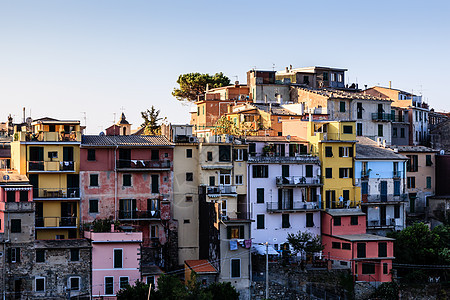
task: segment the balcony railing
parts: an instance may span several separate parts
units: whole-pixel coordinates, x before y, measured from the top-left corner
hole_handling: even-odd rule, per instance
[[[273,155],[266,153],[267,154],[258,153],[254,153],[249,156],[248,161],[258,163],[290,163],[288,162],[297,163],[319,164],[320,162],[319,158],[317,157],[306,154],[299,154],[292,156],[284,156],[273,154]]]
[[[271,212],[292,211],[298,211],[315,210],[319,208],[318,203],[314,202],[292,201],[294,202],[284,201],[282,202],[267,202],[267,211]]]
[[[276,179],[276,185],[279,186],[304,186],[317,185],[321,185],[321,178],[319,177],[314,177],[294,176],[285,177],[281,176],[277,176]]]
[[[159,208],[154,210],[136,210],[138,211],[121,210],[117,211],[118,216],[119,220],[131,220],[152,219],[160,219],[161,216]]]
[[[76,227],[77,225],[77,217],[36,217],[35,220],[35,226],[38,227]]]
[[[395,219],[391,218],[384,220],[368,220],[367,223],[367,228],[372,228],[370,229],[379,228],[391,228],[395,227]]]
[[[365,203],[370,203],[397,202],[401,202],[406,200],[407,199],[407,195],[405,194],[401,194],[397,195],[391,194],[384,195],[376,194],[371,195],[369,194],[362,194],[362,202]]]
[[[379,112],[377,113],[372,113],[372,120],[385,121],[391,121],[392,119],[392,114],[388,113],[383,113]]]
[[[171,161],[169,160],[162,160],[164,161],[156,160],[126,160],[121,159],[117,160],[117,169],[130,169],[137,170],[142,169],[140,170],[151,169],[169,169],[171,166]]]
[[[47,171],[51,172],[60,171],[68,171],[73,172],[75,169],[75,162],[73,161],[29,161],[28,164],[28,171],[31,172],[35,171],[39,172],[41,171],[45,172]]]
[[[80,142],[81,135],[75,131],[69,132],[42,132],[34,133],[24,132],[20,132],[20,137],[19,134],[16,140],[31,142]]]
[[[225,185],[223,186],[208,186],[207,189],[207,193],[208,195],[217,194],[236,194],[236,186],[232,185],[229,186]]]
[[[33,189],[33,197],[36,198],[79,198],[80,196],[79,192],[79,188],[37,188]]]

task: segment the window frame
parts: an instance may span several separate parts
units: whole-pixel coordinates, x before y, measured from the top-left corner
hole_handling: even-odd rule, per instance
[[[96,149],[87,149],[87,161],[96,161]]]
[[[99,187],[99,174],[89,174],[89,187]]]
[[[241,278],[241,259],[239,258],[234,258],[230,259],[230,278]],[[237,261],[239,262],[238,264],[239,268],[238,271],[239,275],[237,276],[233,276],[233,268],[234,270],[233,265],[233,261]]]
[[[192,158],[193,156],[193,152],[191,148],[187,148],[186,151],[186,158]]]
[[[89,213],[94,214],[98,214],[99,212],[99,208],[98,203],[99,205],[99,199],[89,199]],[[93,208],[95,208],[96,206],[96,211],[93,210]],[[96,203],[95,206],[91,204]]]
[[[235,184],[238,185],[243,185],[243,175],[235,175]]]
[[[45,263],[45,255],[46,257],[45,249],[36,249],[35,252],[35,263]],[[41,253],[42,255],[42,260],[38,260],[38,253]]]
[[[119,289],[123,289],[126,288],[127,285],[129,285],[129,276],[120,276],[119,279]],[[126,279],[126,282],[124,286],[122,286],[123,282],[122,283],[123,279]]]
[[[79,262],[80,260],[80,249],[78,248],[71,248],[70,251],[70,261],[73,262]],[[76,255],[73,254],[76,253]]]
[[[122,186],[125,187],[131,187],[132,185],[132,174],[123,174],[122,177]]]
[[[257,214],[256,217],[257,217],[256,220],[257,221],[256,224],[256,229],[265,229],[265,214]]]
[[[10,232],[13,233],[22,233],[21,219],[11,219],[11,223]]]
[[[114,248],[113,251],[113,269],[123,269],[123,248]],[[116,260],[116,251],[120,251],[121,255],[120,263],[120,267],[118,267],[116,266],[116,262],[119,262],[117,261]]]
[[[114,277],[112,276],[105,276],[104,279],[104,295],[114,295]],[[110,293],[107,292],[107,289],[110,284],[112,292]],[[107,279],[112,279],[111,283],[107,283]]]
[[[186,172],[186,181],[193,182],[193,172]]]
[[[46,291],[46,277],[40,276],[36,276],[35,279],[35,289],[34,287],[35,292],[41,292],[45,293]],[[43,280],[43,289],[41,290],[36,289],[38,288],[37,284],[37,280]]]
[[[80,291],[81,289],[81,277],[79,276],[72,276],[68,278],[68,286],[71,292],[72,291]],[[76,279],[78,282],[78,288],[76,289],[75,290],[72,286],[72,279]]]

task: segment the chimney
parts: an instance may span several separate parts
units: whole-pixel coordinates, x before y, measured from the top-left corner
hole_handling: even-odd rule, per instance
[[[364,86],[365,91],[366,90],[368,86],[367,85],[366,83]]]
[[[115,232],[115,227],[114,223],[111,223],[111,232]]]
[[[239,85],[239,81],[235,81],[235,86],[238,87]]]
[[[292,70],[292,65],[290,65],[290,70]]]
[[[286,73],[290,72],[289,71],[289,68],[287,66],[285,69]]]
[[[392,81],[389,81],[389,89],[392,89]]]

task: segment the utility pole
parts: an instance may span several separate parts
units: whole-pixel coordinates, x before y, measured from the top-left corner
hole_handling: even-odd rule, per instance
[[[268,299],[269,299],[269,276],[268,253],[268,246],[269,246],[268,242],[265,243],[266,247],[266,279],[265,294],[265,298]]]

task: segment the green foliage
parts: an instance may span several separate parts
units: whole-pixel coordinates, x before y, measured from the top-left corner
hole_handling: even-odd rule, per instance
[[[177,98],[177,100],[181,101],[196,102],[199,95],[203,95],[206,90],[207,83],[209,86],[209,88],[215,88],[230,85],[230,79],[220,72],[215,74],[212,76],[208,74],[194,73],[183,74],[178,77],[177,83],[179,84],[179,88],[174,88],[172,95]]]
[[[146,300],[148,296],[148,293],[149,285],[142,283],[144,282],[136,281],[134,286],[127,285],[124,289],[120,289],[117,293],[117,299],[120,300],[126,300],[130,299],[139,300]]]
[[[115,221],[111,219],[105,219],[97,219],[93,221],[93,222],[89,224],[90,223],[85,224],[86,229],[91,229],[95,232],[110,232],[111,230],[111,224],[114,224],[116,228],[117,227],[120,226],[120,222],[119,221]]]
[[[209,299],[220,300],[235,300],[239,299],[239,294],[231,284],[230,282],[222,282],[220,283],[216,282],[211,284],[208,287],[204,288],[204,293],[212,295],[212,298],[207,298]]]
[[[151,297],[149,297],[153,300],[163,300],[182,299],[186,299],[188,295],[188,290],[178,278],[174,276],[167,275],[163,275],[158,278],[158,289],[155,291],[152,290]]]
[[[347,275],[341,275],[339,278],[339,282],[342,287],[347,291],[349,295],[353,295],[354,290],[354,286],[353,275],[349,274],[345,274]]]
[[[145,111],[140,113],[144,121],[141,125],[141,126],[145,128],[144,130],[144,134],[147,135],[160,135],[161,133],[161,125],[158,123],[163,119],[158,115],[160,114],[160,110],[156,110],[156,108],[152,105],[150,110],[148,109]]]
[[[382,283],[375,291],[371,296],[370,299],[376,298],[374,299],[392,300],[396,300],[398,299],[399,289],[397,284],[393,282],[389,282],[385,283]]]
[[[236,125],[235,123],[230,120],[228,120],[226,116],[222,116],[216,123],[214,126],[214,133],[218,135],[224,134],[233,135],[240,135],[241,133],[239,129]]]
[[[289,233],[287,239],[287,240],[294,250],[295,254],[304,251],[308,254],[310,254],[324,250],[324,246],[322,245],[320,236],[312,234],[308,232],[303,232],[299,231],[299,232],[295,234]]]

